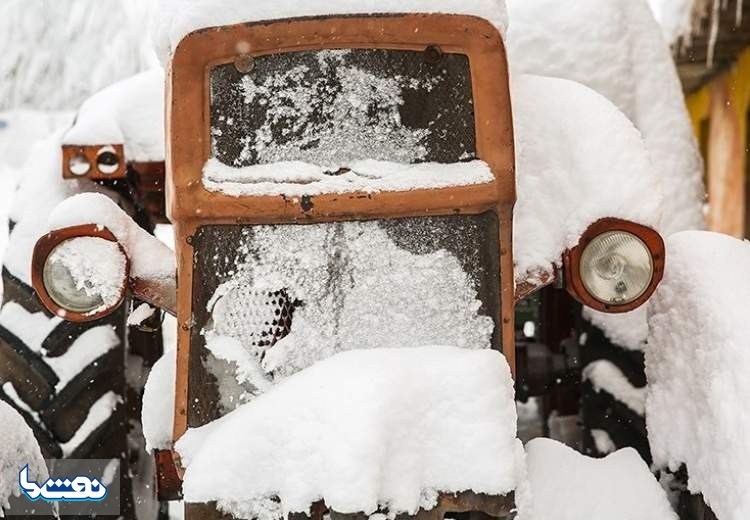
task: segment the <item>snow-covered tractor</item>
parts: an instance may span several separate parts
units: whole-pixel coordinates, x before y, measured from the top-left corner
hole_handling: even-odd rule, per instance
[[[163,351],[159,314],[136,324],[127,321],[127,311],[140,303],[129,297],[119,309],[83,321],[67,319],[52,311],[45,293],[33,291],[34,273],[30,263],[36,240],[47,232],[47,219],[56,206],[70,196],[83,193],[100,193],[127,212],[147,234],[158,222],[165,222],[163,199],[164,156],[163,143],[163,71],[153,70],[119,82],[89,98],[79,109],[75,121],[36,144],[18,176],[23,179],[12,208],[9,247],[3,263],[3,303],[0,313],[0,363],[3,368],[0,398],[20,413],[32,430],[46,459],[106,459],[120,462],[120,509],[125,517],[156,518],[161,514],[152,486],[155,470],[152,458],[144,451],[140,429],[140,401],[146,372]]]
[[[183,469],[188,518],[214,518],[219,510],[237,517],[276,518],[280,511],[314,516],[382,512],[441,516],[451,512],[509,518],[521,496],[515,457],[515,411],[506,417],[504,447],[450,437],[451,446],[427,443],[421,464],[432,469],[417,482],[435,496],[404,499],[399,492],[415,482],[369,487],[367,477],[351,496],[341,481],[358,464],[380,464],[369,451],[356,458],[315,456],[316,445],[280,418],[277,444],[255,432],[253,446],[310,453],[321,475],[263,458],[243,444],[249,405],[281,399],[317,433],[347,429],[353,437],[369,438],[359,428],[372,424],[355,413],[360,402],[340,405],[352,416],[348,427],[323,409],[319,422],[338,425],[326,431],[304,410],[270,390],[284,379],[315,397],[317,384],[305,387],[296,372],[338,377],[347,384],[315,401],[333,402],[372,381],[374,389],[401,388],[403,402],[411,402],[410,392],[439,395],[439,376],[461,396],[472,377],[452,351],[433,351],[465,378],[430,369],[431,350],[420,349],[412,360],[382,347],[450,346],[502,352],[512,373],[543,388],[565,369],[528,355],[516,363],[514,316],[517,302],[553,284],[590,308],[609,314],[634,310],[650,298],[663,274],[666,253],[652,217],[659,202],[649,176],[631,180],[631,172],[651,169],[637,131],[618,110],[596,93],[569,81],[518,75],[510,85],[503,35],[503,15],[493,2],[408,9],[394,1],[368,8],[369,15],[339,3],[334,16],[315,10],[300,14],[296,2],[281,2],[278,6],[239,10],[238,18],[182,36],[186,29],[213,25],[205,19],[179,24],[166,82],[166,212],[175,229],[176,257],[106,196],[88,193],[61,202],[48,219],[49,232],[36,243],[30,276],[40,301],[55,315],[75,323],[96,323],[113,315],[128,296],[176,313],[178,330],[173,437],[180,440],[175,470],[163,464],[163,496],[176,496]],[[127,146],[80,139],[63,147],[65,177],[101,179],[115,187],[126,178]],[[430,419],[441,422],[488,410],[467,405],[471,399]],[[493,395],[493,409],[513,409],[513,390]],[[150,171],[133,162],[130,170],[142,175],[122,185],[137,189]],[[321,361],[349,350],[369,350],[371,358],[337,357],[328,364]],[[426,365],[423,378],[390,361]],[[462,449],[467,471],[446,472]],[[487,375],[478,370],[473,394],[483,395]],[[299,494],[282,481],[307,475]],[[586,154],[565,147],[581,139],[591,148]],[[606,191],[597,176],[604,167],[610,171]],[[145,214],[158,215],[158,204],[142,203]],[[386,446],[405,435],[395,426]],[[445,465],[427,463],[440,453],[449,461]],[[645,194],[639,207],[632,206],[633,194]],[[259,432],[272,421],[255,417]],[[578,180],[557,175],[575,168]],[[503,381],[503,369],[490,374]],[[389,381],[389,371],[404,377]],[[370,492],[369,502],[355,499]]]

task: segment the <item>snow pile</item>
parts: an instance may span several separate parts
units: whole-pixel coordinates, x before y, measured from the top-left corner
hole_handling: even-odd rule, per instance
[[[516,440],[516,418],[511,375],[503,356],[494,350],[468,350],[449,347],[362,350],[341,353],[290,377],[264,394],[226,416],[203,427],[188,431],[176,444],[186,468],[184,488],[186,502],[217,501],[221,510],[242,518],[277,519],[289,512],[308,512],[312,503],[323,498],[335,512],[372,514],[382,508],[393,514],[434,507],[438,491],[473,490],[478,493],[504,494],[515,489],[522,475],[523,455],[520,442]]]
[[[551,439],[538,438],[530,441],[525,446],[528,477],[533,498],[533,519],[542,520],[677,520],[677,516],[673,511],[663,490],[636,451],[631,448],[622,449],[601,459],[587,457],[564,445]],[[518,504],[521,512],[528,508],[528,504]],[[522,515],[523,520],[530,518]]]
[[[702,201],[704,190],[702,183],[702,163],[685,105],[681,86],[669,48],[645,0],[577,0],[571,3],[554,0],[509,0],[508,5],[510,20],[507,43],[512,72],[538,74],[574,80],[589,86],[612,101],[633,123],[640,132],[652,164],[648,171],[634,164],[629,178],[620,179],[621,189],[629,189],[636,178],[647,176],[661,182],[663,219],[649,222],[665,236],[681,230],[703,228]],[[606,315],[585,308],[585,317],[605,331],[609,339],[626,348],[642,349],[647,333],[645,309],[622,315]],[[600,169],[601,177],[611,177],[610,167]],[[642,193],[643,197],[651,197],[656,187]],[[519,183],[519,200],[527,196]],[[620,158],[621,166],[627,166],[628,158]],[[595,146],[586,146],[586,154],[590,150],[600,150]],[[578,118],[589,112],[572,114]],[[528,197],[533,197],[534,191],[528,191]]]
[[[142,424],[143,432],[146,442],[146,451],[171,448],[174,411],[175,393],[176,351],[173,345],[172,348],[165,351],[152,367],[144,389],[142,411]]]
[[[61,243],[52,251],[47,260],[46,265],[53,269],[58,268],[70,275],[72,283],[76,291],[83,291],[88,297],[101,299],[101,305],[87,314],[91,315],[113,306],[118,303],[122,296],[127,275],[126,270],[127,260],[116,243],[97,237],[77,237]]]
[[[126,161],[164,161],[164,71],[157,67],[114,84],[94,94],[81,105],[73,125],[63,136],[63,144],[78,145],[94,145],[123,144]]]
[[[407,164],[373,160],[360,160],[347,165],[345,171],[332,173],[329,168],[298,161],[288,161],[237,168],[225,165],[215,159],[209,159],[203,171],[203,186],[212,191],[220,191],[234,196],[253,195],[280,195],[295,196],[358,191],[370,192],[387,191],[406,191],[422,188],[438,188],[492,182],[493,175],[487,164],[479,160],[463,163],[442,164],[436,163]]]
[[[0,401],[0,437],[2,441],[0,445],[0,517],[4,516],[2,511],[9,506],[8,501],[11,496],[20,496],[21,491],[18,482],[19,471],[28,463],[29,469],[29,478],[41,483],[48,478],[48,472],[38,444],[31,430],[19,413],[5,402]]]
[[[654,227],[659,221],[662,202],[660,176],[653,168],[639,133],[625,116],[609,101],[589,88],[572,81],[528,75],[515,75],[512,81],[513,112],[516,150],[517,201],[514,212],[514,256],[516,281],[528,275],[552,274],[554,264],[559,266],[563,251],[576,245],[582,233],[594,222],[604,217],[617,217]]]
[[[142,324],[146,320],[152,316],[157,309],[146,303],[142,303],[129,314],[126,322],[128,326],[137,326]]]
[[[130,275],[134,278],[168,278],[174,276],[176,267],[174,252],[156,238],[140,227],[114,202],[105,195],[96,193],[81,193],[68,198],[56,206],[48,218],[48,231],[83,224],[97,224],[105,227],[111,231],[125,250],[130,263]]]
[[[0,109],[28,107],[46,110],[74,110],[86,97],[110,84],[154,65],[156,60],[149,37],[149,14],[152,4],[151,0],[79,0],[75,2],[52,2],[44,0],[4,0],[0,5],[0,46],[3,50],[3,58],[0,62]]]
[[[504,0],[474,0],[467,2],[456,0],[365,0],[358,2],[347,0],[318,0],[312,1],[290,0],[279,0],[275,2],[257,2],[249,3],[244,0],[223,0],[218,6],[216,0],[161,0],[158,5],[154,14],[154,42],[163,64],[168,63],[172,53],[181,39],[191,32],[201,28],[267,20],[328,15],[374,14],[389,13],[444,13],[474,15],[489,20],[504,34],[507,23],[507,18]]]
[[[688,466],[688,490],[701,493],[718,517],[723,520],[738,520],[750,517],[750,445],[747,441],[747,433],[750,429],[750,416],[747,412],[747,402],[750,395],[750,321],[747,314],[747,306],[750,299],[750,243],[715,233],[693,231],[672,235],[667,241],[668,261],[664,278],[649,306],[650,333],[645,354],[649,388],[646,405],[648,433],[655,464],[676,470],[683,462]]]

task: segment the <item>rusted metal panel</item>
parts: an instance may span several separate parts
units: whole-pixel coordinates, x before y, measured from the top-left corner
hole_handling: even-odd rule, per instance
[[[86,178],[93,180],[101,180],[122,179],[126,178],[126,163],[122,144],[104,144],[100,145],[62,145],[62,166],[63,178],[69,179]],[[88,170],[81,174],[74,173],[70,167],[71,160],[78,156],[85,159],[89,165]]]
[[[180,500],[182,497],[182,480],[177,470],[172,450],[154,450],[154,458],[156,467],[157,487],[157,496],[159,500],[165,501]]]

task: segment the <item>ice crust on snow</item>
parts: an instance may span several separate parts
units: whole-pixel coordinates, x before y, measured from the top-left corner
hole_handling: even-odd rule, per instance
[[[750,517],[750,445],[746,439],[750,427],[750,415],[746,414],[750,385],[750,321],[747,316],[747,306],[750,301],[750,243],[716,233],[688,231],[670,236],[667,240],[667,263],[663,280],[649,304],[650,331],[645,356],[648,385],[646,416],[650,443],[656,466],[677,469],[683,462],[688,467],[688,489],[693,493],[701,493],[719,519],[740,520]]]
[[[659,223],[662,202],[660,176],[654,169],[638,130],[612,103],[596,92],[578,83],[563,79],[520,74],[512,77],[511,88],[515,139],[517,200],[514,212],[514,259],[516,281],[530,275],[551,274],[555,265],[560,266],[562,251],[576,245],[582,233],[594,222],[605,217],[616,217],[653,227]]]
[[[519,509],[522,513],[533,509],[533,518],[537,520],[677,520],[677,515],[673,512],[665,493],[644,462],[633,448],[625,448],[610,454],[602,459],[587,457],[564,445],[551,439],[539,438],[529,441],[525,446],[528,477],[533,504],[519,503]],[[531,516],[521,515],[522,520],[527,520]]]
[[[451,347],[425,347],[349,351],[335,355],[291,377],[226,416],[203,427],[189,430],[176,444],[186,468],[184,488],[186,502],[217,500],[220,509],[240,517],[257,517],[263,520],[279,519],[285,512],[308,511],[311,504],[322,498],[334,511],[372,513],[383,507],[392,514],[433,507],[437,491],[473,490],[478,493],[503,494],[515,489],[521,475],[523,458],[520,442],[516,440],[516,419],[511,375],[504,357],[494,349],[470,350]]]
[[[106,145],[123,144],[125,157],[129,161],[163,161],[165,156],[164,147],[164,71],[160,68],[155,68],[113,84],[96,93],[85,101],[78,111],[73,125],[63,135],[62,143],[73,145]]]
[[[495,25],[501,33],[505,32],[507,17],[504,0],[474,0],[470,2],[462,2],[454,0],[365,0],[355,3],[348,0],[319,0],[313,1],[289,0],[249,3],[242,0],[223,1],[218,8],[216,0],[161,0],[158,5],[154,14],[154,23],[153,40],[162,63],[166,65],[181,39],[191,32],[202,28],[258,21],[327,15],[338,15],[396,13],[441,13],[474,15],[486,19]]]
[[[553,0],[508,0],[510,22],[506,44],[512,74],[529,73],[570,79],[589,86],[613,102],[633,123],[642,135],[652,166],[649,173],[634,164],[629,178],[620,179],[621,187],[614,187],[613,197],[637,178],[645,175],[661,183],[663,216],[651,224],[665,236],[686,229],[703,229],[702,200],[705,191],[702,182],[702,163],[685,105],[681,86],[669,47],[645,0],[617,0],[606,2],[595,0],[577,0],[573,3]],[[585,308],[585,317],[604,330],[609,339],[626,348],[642,350],[647,333],[645,307],[629,313],[611,316]],[[600,175],[608,177],[611,168],[603,168]],[[627,165],[629,159],[622,157],[616,160]],[[519,183],[519,200],[525,196]],[[517,242],[525,239],[516,233]],[[585,111],[571,116],[580,118]],[[593,198],[602,197],[603,189]],[[630,203],[639,205],[639,198]],[[651,0],[665,3],[671,0]],[[586,150],[598,150],[595,145]],[[644,191],[643,197],[652,196]]]
[[[169,278],[175,275],[175,258],[172,250],[139,226],[118,205],[105,195],[97,193],[81,193],[68,198],[56,206],[49,216],[47,225],[48,231],[83,224],[95,224],[103,226],[110,230],[124,249],[130,262],[130,276],[136,278]]]
[[[410,164],[371,160],[360,160],[347,165],[348,172],[333,175],[329,168],[299,161],[289,161],[236,168],[225,165],[214,159],[209,159],[203,171],[203,184],[209,190],[222,192],[233,196],[254,195],[284,195],[291,196],[314,195],[326,193],[401,191],[407,191],[422,188],[438,188],[491,182],[494,178],[487,164],[479,160],[463,163],[442,164],[438,163],[426,163]]]
[[[4,516],[2,511],[9,506],[8,501],[11,496],[20,496],[21,491],[18,482],[18,472],[27,463],[29,467],[29,478],[41,483],[48,478],[48,472],[38,444],[31,430],[23,418],[15,409],[5,402],[0,400],[0,437],[2,441],[0,445],[0,517]]]
[[[87,296],[101,298],[101,305],[87,314],[92,315],[116,304],[122,296],[123,284],[126,280],[126,258],[116,243],[97,237],[77,237],[61,243],[51,252],[47,260],[46,265],[52,268],[59,264],[70,276],[76,290],[85,292]]]

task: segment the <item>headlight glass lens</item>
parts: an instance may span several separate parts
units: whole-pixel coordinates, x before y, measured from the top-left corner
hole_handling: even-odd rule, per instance
[[[117,305],[121,299],[124,289],[126,259],[116,243],[95,237],[76,237],[62,242],[55,247],[46,259],[43,270],[43,281],[45,289],[52,300],[65,311],[90,315]]]
[[[100,149],[97,155],[97,169],[102,173],[108,175],[115,173],[118,170],[120,161],[113,147],[108,146]]]
[[[580,258],[580,275],[584,286],[591,296],[605,304],[614,305],[623,305],[634,301],[646,291],[652,279],[654,268],[651,253],[643,241],[633,234],[622,231],[610,231],[602,234],[593,239],[585,248]]]
[[[71,173],[78,176],[84,175],[88,173],[91,167],[89,160],[82,154],[77,154],[70,158],[68,163],[68,167]]]

